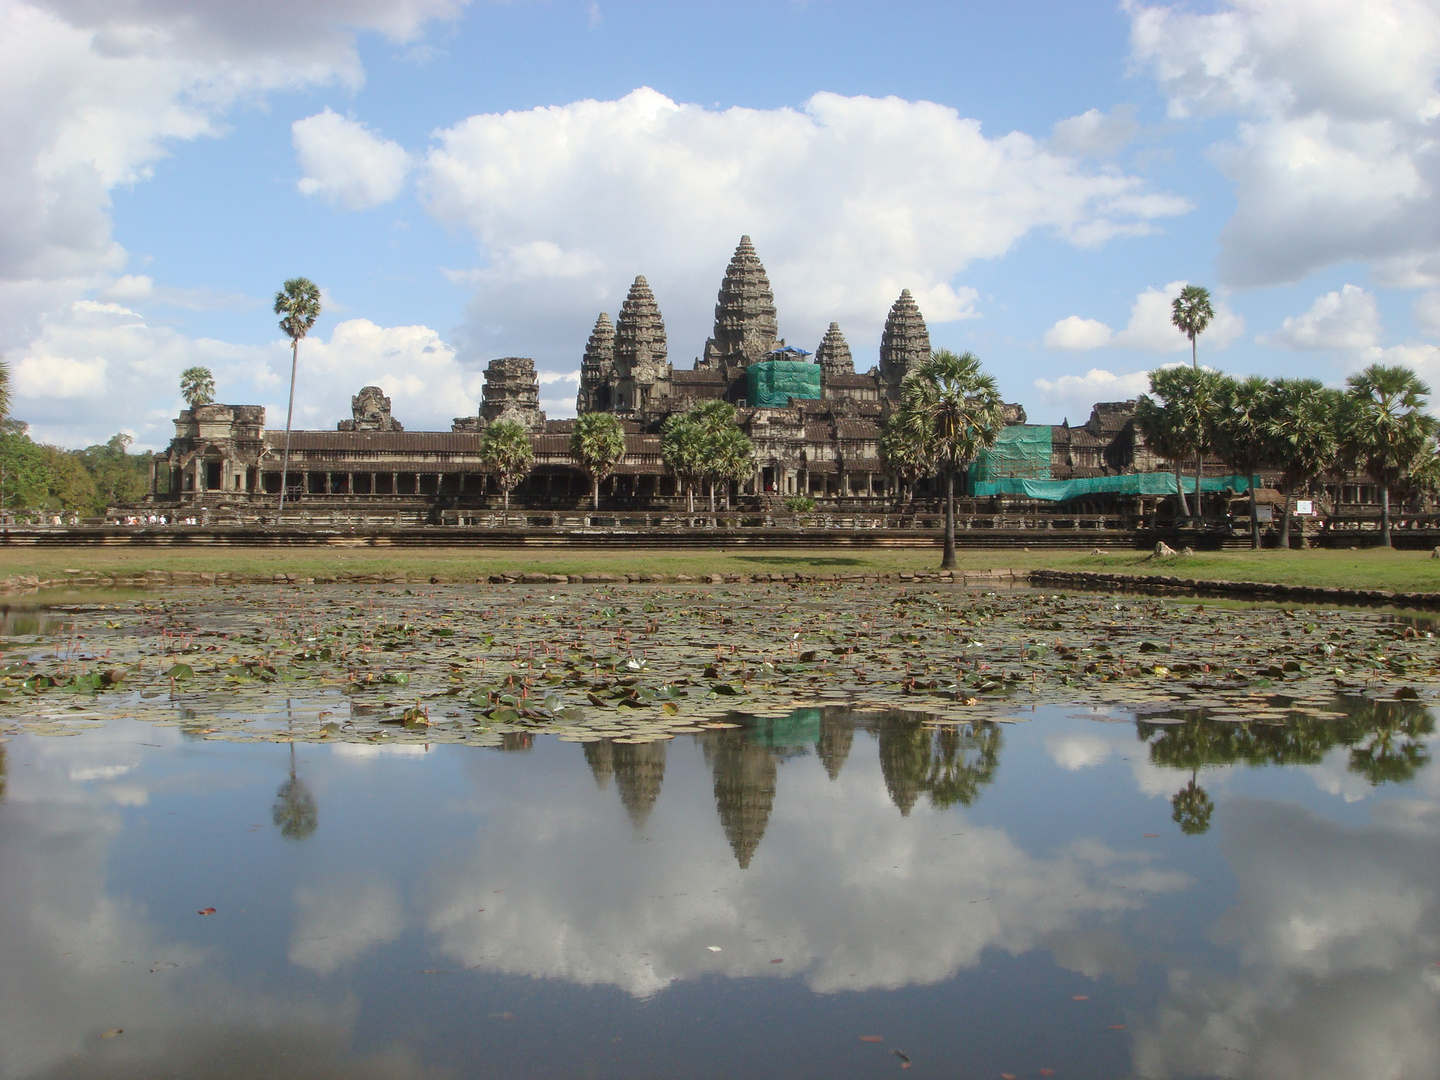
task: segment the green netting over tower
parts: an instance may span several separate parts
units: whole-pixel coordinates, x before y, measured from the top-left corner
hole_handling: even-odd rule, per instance
[[[748,404],[753,407],[770,408],[787,407],[790,398],[817,400],[821,398],[821,369],[818,364],[802,361],[768,360],[751,364],[746,370]]]
[[[991,448],[980,453],[972,464],[970,471],[971,491],[976,483],[989,484],[1006,479],[1047,480],[1051,478],[1052,428],[1048,425],[1011,425],[1002,430]]]

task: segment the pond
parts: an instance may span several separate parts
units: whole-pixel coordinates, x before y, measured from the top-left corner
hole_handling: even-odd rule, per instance
[[[1440,803],[1424,639],[1409,626],[1345,615],[1364,640],[1331,650],[1406,664],[1403,683],[1325,689],[1306,672],[1223,674],[1227,683],[1119,678],[1110,704],[1079,666],[1072,704],[1048,701],[1045,676],[966,706],[894,680],[852,691],[913,704],[787,704],[764,681],[809,680],[815,662],[755,677],[712,699],[714,677],[685,683],[658,646],[628,687],[587,667],[587,687],[604,705],[470,703],[474,688],[505,684],[491,670],[449,695],[420,657],[497,633],[511,609],[468,624],[465,605],[509,600],[440,595],[456,634],[435,639],[429,615],[388,637],[433,640],[412,650],[407,701],[357,681],[289,671],[351,660],[292,660],[310,631],[277,616],[284,598],[238,594],[69,610],[54,630],[11,638],[0,771],[0,1077],[875,1077],[1433,1077],[1440,1068]],[[291,660],[229,685],[199,685],[256,631],[258,609]],[[736,621],[772,602],[777,641],[811,622],[813,596],[776,591],[722,605]],[[86,674],[119,658],[137,670],[138,688],[23,687],[40,672]],[[1326,613],[1224,612],[1261,639],[1272,617],[1330,645]],[[993,609],[988,636],[998,644],[1038,610],[1018,596]],[[637,592],[594,602],[634,608],[700,602]],[[1164,635],[1149,626],[1106,650],[1121,658]],[[415,598],[396,593],[367,618],[382,627]],[[623,706],[629,688],[677,687],[677,694]],[[1413,651],[1406,662],[1368,648],[1370,634]],[[849,599],[822,598],[829,627],[843,625]],[[1054,617],[1102,619],[1098,598]],[[914,635],[943,636],[942,617],[924,614]],[[955,597],[960,612],[1002,602]],[[192,677],[164,674],[191,655]],[[402,718],[419,703],[432,722]]]

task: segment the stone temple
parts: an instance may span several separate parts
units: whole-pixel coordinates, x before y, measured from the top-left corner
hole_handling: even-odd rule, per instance
[[[662,309],[646,277],[636,276],[614,317],[601,311],[580,352],[577,412],[612,412],[626,429],[627,455],[601,491],[611,508],[665,508],[682,494],[661,459],[659,429],[668,416],[710,399],[735,404],[739,424],[755,445],[755,475],[728,492],[733,499],[761,504],[801,493],[833,507],[883,510],[897,497],[897,487],[882,467],[879,448],[882,425],[899,400],[903,379],[930,356],[931,344],[923,314],[909,289],[901,292],[886,316],[876,365],[860,374],[842,328],[832,321],[812,352],[785,343],[769,277],[749,236],[742,236],[724,272],[715,304],[713,331],[689,369],[673,366]],[[497,491],[478,458],[480,434],[490,422],[517,421],[531,436],[535,465],[514,495],[522,506],[566,509],[584,507],[590,485],[569,458],[570,420],[549,420],[540,409],[540,386],[533,359],[511,356],[490,361],[476,414],[456,419],[448,432],[409,432],[391,415],[391,402],[379,387],[364,387],[352,399],[352,416],[329,431],[293,431],[288,500],[366,515],[422,514],[492,505]],[[156,455],[152,500],[232,508],[238,514],[273,505],[280,490],[284,432],[265,429],[264,409],[256,406],[207,405],[181,412],[169,450]],[[1007,406],[1007,420],[1029,445],[1042,446],[1046,478],[1107,476],[1156,468],[1159,462],[1143,445],[1131,419],[1133,403],[1099,404],[1085,426],[1027,426],[1021,406]]]

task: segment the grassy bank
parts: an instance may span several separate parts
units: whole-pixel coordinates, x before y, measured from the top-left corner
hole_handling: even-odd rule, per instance
[[[73,548],[63,549],[0,549],[0,577],[31,574],[44,578],[59,578],[67,569],[103,575],[130,575],[152,570],[271,574],[398,573],[463,580],[509,571],[561,574],[609,573],[706,574],[804,573],[809,574],[878,574],[937,568],[939,550],[686,550],[671,552],[648,550],[513,550],[356,548],[266,549],[227,548],[206,550]],[[1052,568],[1142,574],[1171,574],[1186,578],[1251,581],[1416,592],[1440,591],[1440,562],[1425,552],[1399,552],[1382,550],[1279,552],[1227,552],[1157,560],[1135,552],[1029,551],[1014,549],[960,552],[960,570]]]

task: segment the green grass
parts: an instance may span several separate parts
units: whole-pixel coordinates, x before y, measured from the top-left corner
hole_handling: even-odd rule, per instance
[[[511,550],[355,548],[255,549],[76,548],[52,549],[0,548],[0,576],[30,574],[57,579],[68,569],[101,574],[137,574],[149,569],[231,572],[247,574],[388,573],[470,580],[503,571],[579,574],[600,572],[676,574],[835,573],[888,573],[938,568],[938,549],[812,550],[701,549],[670,552],[638,549],[515,549]],[[1230,552],[1155,560],[1139,552],[1115,552],[1097,555],[1079,551],[991,550],[967,552],[961,549],[959,570],[1052,568],[1138,574],[1164,574],[1211,580],[1245,580],[1414,592],[1440,591],[1440,560],[1432,560],[1427,552],[1397,552],[1384,549]]]

